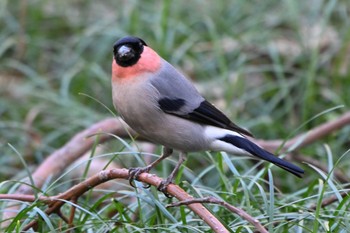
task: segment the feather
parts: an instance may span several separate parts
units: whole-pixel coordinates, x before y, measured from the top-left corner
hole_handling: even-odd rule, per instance
[[[219,110],[213,105],[206,100],[203,101],[197,108],[190,112],[181,111],[181,109],[186,103],[184,99],[177,99],[163,98],[158,101],[160,109],[167,113],[183,118],[190,120],[197,123],[214,126],[225,129],[231,130],[243,135],[252,136],[252,134],[246,130],[240,127],[235,124]]]
[[[226,135],[223,137],[217,139],[220,140],[230,144],[243,150],[246,151],[250,154],[255,156],[259,158],[270,162],[276,165],[297,176],[297,177],[301,177],[304,172],[304,170],[295,165],[290,163],[275,156],[269,152],[263,149],[247,139],[242,137],[231,135]]]

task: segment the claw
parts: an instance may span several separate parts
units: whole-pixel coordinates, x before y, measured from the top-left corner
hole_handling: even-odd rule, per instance
[[[151,187],[151,185],[149,184],[143,184],[142,188],[143,187],[145,189],[147,189]]]
[[[136,188],[133,182],[134,180],[138,180],[140,174],[143,173],[147,173],[155,166],[161,161],[168,157],[172,154],[173,150],[170,148],[165,147],[164,146],[162,155],[156,160],[152,163],[145,167],[141,168],[140,167],[136,168],[130,168],[129,171],[129,178],[128,176],[129,183],[132,187]],[[169,184],[172,183],[173,177],[176,175],[179,168],[184,161],[185,159],[185,153],[181,152],[180,155],[180,159],[179,161],[170,175],[166,180],[161,182],[159,186],[156,188],[160,191],[163,192],[165,196],[169,198],[173,197],[166,191]],[[146,185],[143,186],[144,188],[148,188],[152,185]]]
[[[146,172],[147,174],[150,170],[150,168],[148,165],[147,167],[139,168],[141,167],[135,168],[130,168],[129,171],[129,178],[128,176],[129,183],[132,187],[136,188],[133,182],[134,180],[138,180],[138,178],[140,174]],[[151,187],[149,186],[151,185],[147,185],[143,187],[148,188]]]
[[[170,184],[172,183],[172,179],[173,178],[169,177],[165,180],[164,180],[158,185],[157,190],[161,192],[168,198],[172,198],[173,196],[168,193],[167,190],[167,189],[169,185]]]
[[[171,198],[172,196],[167,192],[167,188],[169,184],[171,184],[175,176],[176,176],[179,169],[182,164],[185,160],[185,153],[181,152],[180,154],[180,158],[178,162],[175,167],[171,173],[167,178],[167,179],[161,182],[157,188],[157,190],[163,192],[163,193],[167,198]]]

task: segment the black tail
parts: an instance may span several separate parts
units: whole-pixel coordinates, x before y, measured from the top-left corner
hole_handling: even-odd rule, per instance
[[[220,140],[229,143],[259,158],[268,161],[272,163],[301,178],[303,173],[304,173],[304,170],[295,165],[277,157],[271,153],[263,149],[247,139],[239,136],[227,135],[218,139]]]

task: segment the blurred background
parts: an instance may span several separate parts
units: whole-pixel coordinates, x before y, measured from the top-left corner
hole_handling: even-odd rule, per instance
[[[155,1],[117,0],[95,1],[1,0],[0,6],[0,189],[2,193],[14,192],[13,184],[33,171],[50,154],[61,147],[78,132],[101,120],[117,115],[112,105],[110,79],[113,43],[120,38],[129,35],[138,36],[192,80],[203,95],[231,118],[237,124],[248,129],[259,139],[279,139],[286,140],[330,120],[334,120],[350,109],[350,2],[346,0],[317,0],[303,1],[299,0],[231,1],[227,0],[207,1]],[[281,169],[273,168],[274,179],[267,180],[267,163],[260,164],[259,168],[249,160],[230,156],[235,168],[222,153],[190,153],[183,175],[178,180],[186,180],[196,187],[196,191],[218,196],[243,208],[256,216],[273,231],[273,226],[279,226],[284,233],[297,226],[301,233],[304,226],[308,233],[326,229],[333,232],[345,232],[348,227],[348,199],[331,209],[310,214],[308,207],[335,193],[340,201],[340,192],[349,183],[341,184],[330,176],[325,185],[320,178],[322,173],[298,161],[293,162],[307,170],[304,179],[297,179]],[[106,207],[102,211],[98,205],[92,205],[88,197],[83,206],[89,210],[75,216],[75,223],[86,233],[86,219],[96,219],[92,212],[114,224],[115,219],[128,220],[131,225],[136,221],[139,227],[153,227],[155,223],[166,227],[174,223],[174,215],[185,226],[190,213],[174,209],[172,214],[167,213],[164,208],[157,209],[152,198],[153,208],[143,202],[126,206],[115,201],[110,202],[108,193],[116,191],[130,197],[141,195],[134,190],[128,191],[128,183],[124,190],[105,187]],[[300,150],[297,154],[321,163],[329,170],[342,171],[346,181],[350,175],[350,162],[348,158],[350,127],[346,127]],[[90,155],[100,155],[106,160],[98,166],[90,165],[97,172],[113,161],[114,165],[123,167],[142,166],[144,156],[134,153],[119,140],[115,139],[92,151]],[[74,166],[58,180],[48,180],[51,188],[44,191],[50,196],[64,191],[86,176],[86,162]],[[248,224],[223,209],[214,208],[216,213],[235,231]],[[153,171],[165,178],[173,168],[167,159]],[[132,148],[159,154],[161,148],[143,144],[136,147],[131,143]],[[196,216],[192,216],[195,229],[199,230],[198,225],[207,229]],[[130,219],[119,214],[116,210],[126,212],[124,216],[139,215]],[[97,224],[94,229],[98,232],[106,232]],[[27,220],[25,213],[16,220]],[[55,227],[60,227],[60,223],[54,222]],[[42,227],[43,232],[49,229]]]
[[[28,167],[31,171],[51,153],[62,146],[76,133],[98,121],[113,116],[107,108],[115,112],[111,99],[110,75],[113,43],[123,36],[134,35],[142,38],[163,57],[179,69],[196,84],[202,94],[238,124],[249,129],[259,139],[287,139],[329,120],[335,119],[348,110],[350,101],[350,2],[345,0],[331,1],[316,0],[308,1],[283,0],[252,1],[238,0],[202,1],[198,0],[182,2],[169,0],[161,1],[112,0],[102,1],[85,1],[80,0],[64,1],[31,0],[12,1],[0,1],[0,181],[26,176],[20,156],[26,161]],[[328,145],[335,161],[349,149],[349,126],[316,143],[301,150],[302,154],[327,163],[327,155],[324,144]],[[111,152],[121,150],[121,143],[113,140],[104,151]],[[344,160],[339,168],[349,172],[349,160]],[[246,160],[239,167],[249,169]],[[199,156],[190,156],[194,160],[204,160]],[[195,165],[190,165],[190,169],[196,169]]]

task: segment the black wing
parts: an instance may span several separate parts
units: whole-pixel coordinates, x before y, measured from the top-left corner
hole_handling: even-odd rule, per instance
[[[163,98],[158,101],[160,108],[165,112],[183,118],[196,122],[203,124],[215,126],[221,128],[232,130],[241,134],[253,137],[251,133],[244,129],[243,129],[235,124],[219,110],[216,107],[206,100],[202,101],[199,106],[190,112],[183,111],[182,109],[186,104],[186,100],[178,98],[176,99],[167,98]]]

